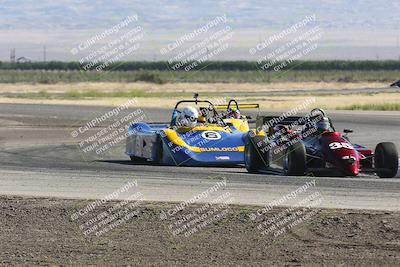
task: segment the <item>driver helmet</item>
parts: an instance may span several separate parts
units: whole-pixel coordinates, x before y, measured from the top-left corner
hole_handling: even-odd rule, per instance
[[[185,107],[178,117],[177,121],[177,125],[179,126],[186,127],[195,127],[197,123],[197,121],[199,117],[199,113],[197,109],[193,107]]]
[[[323,117],[317,122],[316,123],[316,128],[319,134],[320,133],[321,133],[329,130],[330,126],[330,122],[328,118],[327,117]]]
[[[227,112],[226,118],[230,118],[239,119],[241,115],[239,110],[235,107],[232,107],[228,109],[228,114]]]

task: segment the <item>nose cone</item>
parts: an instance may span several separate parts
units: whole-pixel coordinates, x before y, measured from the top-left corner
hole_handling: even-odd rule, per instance
[[[342,137],[340,133],[336,132],[328,132],[330,133],[323,134],[320,139],[320,142],[323,146],[327,161],[331,163],[335,168],[347,176],[355,176],[359,174],[360,164],[360,158],[359,154],[348,140]]]
[[[348,166],[348,172],[347,174],[351,176],[357,176],[359,173],[359,168],[358,164],[356,164]]]
[[[344,171],[346,175],[353,176],[355,176],[359,174],[359,164],[358,155],[354,155],[352,152],[351,155],[347,155],[342,157],[342,163],[343,171]]]

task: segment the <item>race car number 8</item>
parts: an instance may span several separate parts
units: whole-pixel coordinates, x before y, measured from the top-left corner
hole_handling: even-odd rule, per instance
[[[205,139],[210,140],[216,140],[221,139],[221,135],[218,132],[214,131],[205,131],[202,133],[202,137]]]
[[[351,144],[344,142],[334,142],[329,144],[330,149],[336,149],[343,148],[350,149],[354,149]]]

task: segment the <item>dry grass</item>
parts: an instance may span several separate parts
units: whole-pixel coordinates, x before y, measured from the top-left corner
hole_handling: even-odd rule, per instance
[[[234,92],[256,92],[275,91],[293,89],[338,89],[373,88],[385,87],[383,83],[337,83],[313,82],[293,83],[289,82],[283,83],[271,83],[267,84],[257,83],[190,83],[154,84],[138,82],[134,83],[102,83],[38,84],[0,84],[0,94],[13,93],[21,96],[21,98],[14,98],[4,97],[0,98],[0,103],[24,103],[82,105],[118,105],[126,102],[126,99],[138,96],[137,106],[144,107],[155,107],[172,108],[175,103],[183,97],[190,98],[193,92],[199,92],[206,96],[208,92],[232,92],[231,97],[235,96]],[[307,96],[303,95],[293,96],[260,96],[238,97],[238,101],[245,102],[259,103],[263,110],[287,110],[302,104],[306,99],[315,98],[315,102],[310,107],[321,107],[327,109],[341,109],[356,106],[354,105],[384,107],[388,104],[400,103],[400,94],[394,93],[365,94],[360,93],[352,95],[325,95]],[[71,92],[79,92],[77,96],[72,97]],[[216,96],[212,99],[221,101],[221,97]],[[61,94],[61,97],[53,97],[55,94]],[[136,92],[143,92],[139,95],[132,93]]]
[[[315,102],[309,105],[306,109],[310,109],[314,107],[319,107],[330,110],[351,106],[356,104],[361,105],[368,105],[375,104],[376,106],[385,105],[389,103],[400,103],[400,94],[381,93],[383,94],[363,95],[365,94],[348,95],[315,96]],[[12,98],[0,97],[0,103],[23,103],[46,104],[80,105],[111,106],[116,106],[127,102],[127,98],[107,98],[85,99],[36,99]],[[274,96],[272,97],[239,97],[238,100],[243,103],[244,102],[259,103],[263,111],[264,110],[288,110],[300,105],[314,96],[289,96],[285,97],[279,96]],[[177,101],[181,99],[181,97],[160,98],[161,97],[139,97],[136,106],[141,107],[172,108]],[[210,98],[214,102],[221,101],[221,98]]]

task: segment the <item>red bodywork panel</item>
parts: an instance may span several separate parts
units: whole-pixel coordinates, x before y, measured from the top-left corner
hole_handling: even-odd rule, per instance
[[[361,166],[360,162],[362,157],[360,153],[364,154],[364,152],[358,151],[347,139],[343,137],[341,133],[337,132],[326,132],[321,135],[320,139],[320,143],[322,147],[323,153],[325,157],[327,162],[331,164],[340,170],[347,175],[354,176],[358,175]],[[365,151],[365,154],[372,153],[370,152]]]

